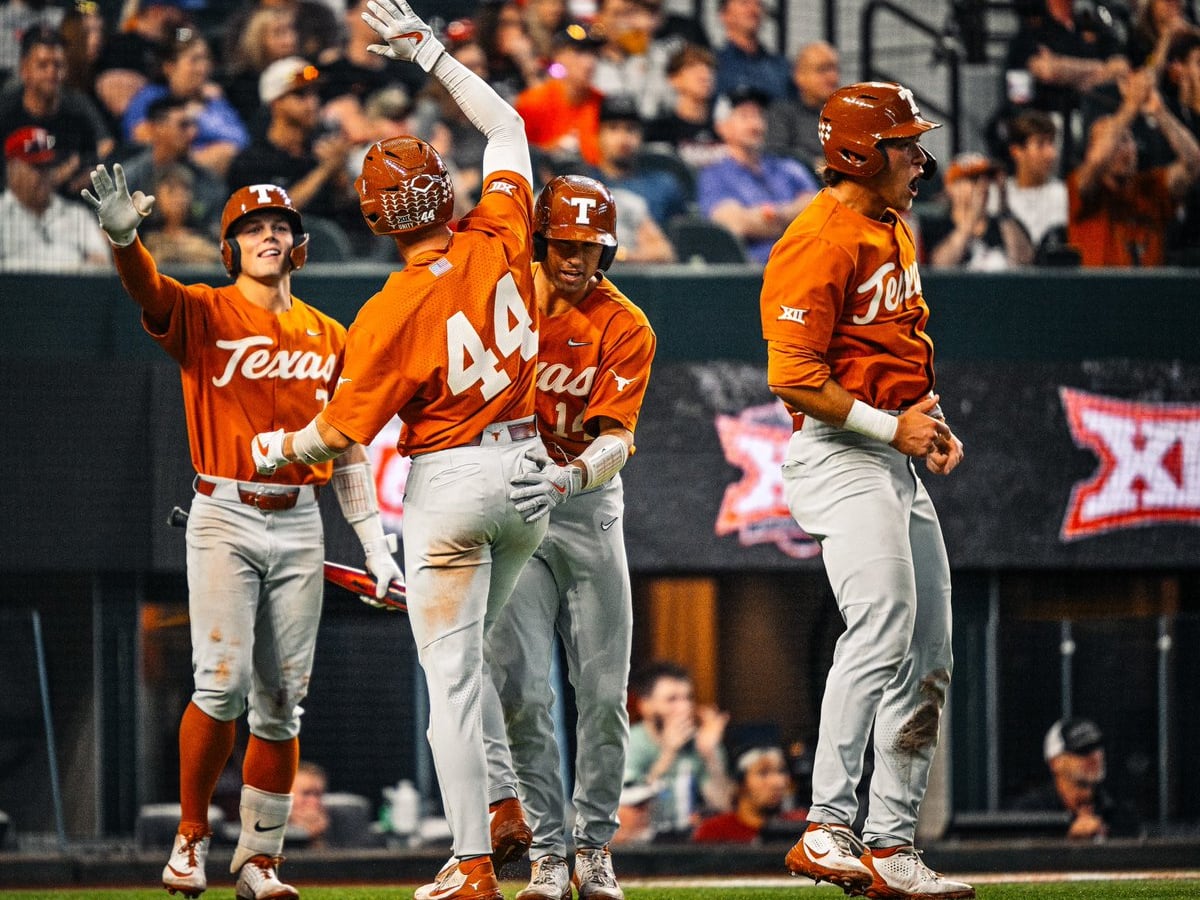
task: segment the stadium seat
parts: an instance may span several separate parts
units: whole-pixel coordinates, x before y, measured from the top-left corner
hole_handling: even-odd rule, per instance
[[[686,216],[677,218],[668,223],[667,234],[675,248],[678,259],[685,264],[698,258],[707,263],[748,263],[745,249],[739,238],[725,228],[702,218]]]

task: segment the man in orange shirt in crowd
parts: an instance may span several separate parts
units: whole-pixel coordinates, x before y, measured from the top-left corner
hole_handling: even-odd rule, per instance
[[[1115,113],[1097,120],[1092,126],[1085,160],[1067,179],[1069,202],[1068,242],[1080,250],[1084,266],[1151,266],[1163,264],[1166,230],[1175,218],[1177,208],[1200,175],[1200,143],[1163,102],[1155,83],[1155,72],[1149,66],[1121,79],[1122,103]],[[1139,115],[1153,117],[1177,158],[1168,165],[1139,171],[1137,146],[1130,126]]]
[[[581,158],[593,167],[599,163],[599,116],[603,94],[591,85],[603,41],[593,36],[582,25],[572,24],[553,38],[554,57],[550,69],[550,77],[540,84],[521,93],[514,103],[524,122],[529,143],[555,157]]]
[[[823,106],[819,126],[826,162],[825,187],[791,224],[772,251],[764,273],[760,317],[768,349],[768,385],[793,414],[794,428],[783,467],[785,499],[798,524],[821,543],[823,561],[846,629],[839,640],[821,706],[808,826],[785,860],[791,872],[838,884],[849,892],[903,900],[975,897],[971,886],[946,879],[927,867],[913,847],[918,811],[924,796],[952,666],[949,563],[936,512],[913,463],[920,458],[933,474],[950,474],[963,459],[963,445],[945,422],[934,389],[933,355],[913,236],[900,214],[911,208],[920,181],[933,175],[934,160],[918,139],[937,124],[922,118],[911,91],[896,83],[870,82],[839,88]],[[859,812],[856,794],[873,730],[875,766],[870,781],[870,801],[861,839],[851,830]]]

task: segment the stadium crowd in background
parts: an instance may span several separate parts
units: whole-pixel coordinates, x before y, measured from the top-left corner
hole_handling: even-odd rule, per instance
[[[165,95],[199,104],[186,162],[193,175],[193,201],[202,208],[251,176],[301,180],[299,169],[322,174],[320,193],[338,197],[338,164],[352,181],[367,145],[392,133],[411,133],[433,142],[453,169],[462,191],[456,214],[466,213],[478,187],[478,135],[424,73],[391,70],[365,50],[371,36],[361,17],[367,0],[129,0],[118,9],[86,0],[48,0],[0,5],[0,68],[9,74],[0,94],[0,139],[27,125],[45,128],[56,146],[58,192],[71,198],[93,162],[129,162],[156,142],[150,106]],[[975,269],[997,266],[1194,264],[1200,257],[1200,194],[1185,137],[1200,134],[1200,39],[1191,4],[1173,0],[1130,0],[1124,16],[1104,18],[1066,0],[1021,0],[1017,28],[1002,53],[1000,97],[985,133],[965,136],[966,150],[985,149],[995,177],[938,180],[908,217],[922,263]],[[845,68],[838,48],[818,39],[784,54],[762,0],[719,0],[711,23],[674,14],[659,0],[501,0],[454,4],[438,25],[444,45],[521,111],[535,155],[536,189],[558,174],[604,172],[598,138],[604,98],[628,97],[636,113],[622,128],[643,128],[631,171],[654,154],[674,156],[686,180],[684,202],[664,209],[652,180],[612,186],[633,195],[623,227],[643,199],[660,236],[672,235],[672,222],[704,216],[748,245],[750,260],[760,264],[795,209],[772,203],[772,223],[758,222],[769,205],[752,203],[749,216],[731,215],[728,205],[698,203],[693,186],[705,168],[725,161],[732,151],[712,120],[733,94],[753,88],[769,103],[763,158],[792,158],[812,177],[823,167],[815,117]],[[264,99],[263,78],[272,65],[290,58],[304,58],[318,73],[308,135],[289,151],[295,163],[273,173],[229,166],[254,140],[260,157],[273,119],[274,99]],[[343,231],[351,256],[393,261],[336,202],[322,201],[305,212],[329,220],[321,230]],[[642,253],[634,240],[623,241],[619,264],[694,258],[689,246],[666,252],[665,236]],[[1127,130],[1137,153],[1121,153],[1128,174],[1096,163]],[[1122,233],[1117,249],[1097,247],[1097,228]],[[741,163],[753,178],[776,181],[765,162]],[[1128,98],[1152,81],[1157,86],[1135,110]],[[1153,195],[1151,205],[1121,201],[1130,190]],[[1016,251],[1015,227],[1022,228],[1033,252]],[[1172,168],[1169,186],[1157,191],[1155,170]],[[1079,183],[1074,204],[1064,206],[1066,184]],[[354,149],[348,155],[327,149],[342,142]],[[202,213],[192,226],[212,225]]]

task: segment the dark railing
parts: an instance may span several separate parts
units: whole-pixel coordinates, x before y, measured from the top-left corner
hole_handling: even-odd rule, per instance
[[[898,19],[919,33],[929,37],[934,62],[946,64],[948,105],[944,105],[927,96],[914,92],[922,108],[946,123],[949,130],[951,154],[957,154],[961,148],[961,92],[960,75],[961,53],[956,39],[941,26],[933,25],[902,6],[889,0],[871,0],[863,8],[860,18],[861,80],[902,81],[875,64],[875,46],[876,20],[883,13]]]

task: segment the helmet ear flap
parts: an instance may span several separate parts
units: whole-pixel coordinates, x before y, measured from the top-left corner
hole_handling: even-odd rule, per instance
[[[598,265],[598,270],[603,271],[607,271],[615,259],[618,247],[614,245],[612,246],[603,246]]]
[[[222,260],[228,273],[232,278],[236,278],[240,271],[240,247],[235,237],[229,237],[222,241],[221,246],[221,252]]]
[[[308,232],[293,232],[294,236],[294,245],[289,256],[292,270],[297,270],[303,267],[306,261],[308,248],[309,236]]]
[[[545,260],[547,253],[547,238],[541,233],[535,232],[532,234],[533,256],[533,260],[537,262],[541,262]]]

